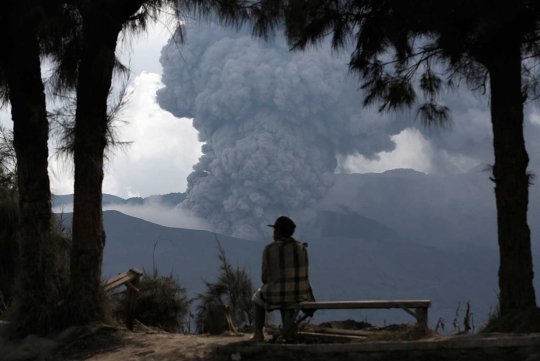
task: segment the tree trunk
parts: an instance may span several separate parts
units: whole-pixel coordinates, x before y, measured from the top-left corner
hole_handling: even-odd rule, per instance
[[[107,120],[107,100],[110,90],[115,58],[115,52],[118,35],[122,26],[112,26],[94,17],[83,15],[83,37],[84,41],[78,79],[74,156],[75,171],[73,224],[72,228],[73,244],[71,256],[71,266],[70,289],[72,306],[74,311],[72,316],[75,323],[84,323],[102,319],[104,315],[102,292],[100,285],[105,234],[103,226],[102,199],[102,191],[104,152],[106,146]]]
[[[22,4],[17,4],[12,10],[9,27],[10,44],[4,57],[8,57],[6,73],[10,99],[12,119],[14,123],[14,146],[17,158],[17,181],[19,197],[20,218],[19,223],[20,261],[19,270],[19,291],[17,297],[18,320],[22,329],[26,332],[44,332],[48,326],[44,320],[58,301],[58,296],[61,286],[60,277],[51,245],[51,197],[48,173],[48,124],[44,88],[41,77],[40,60],[40,51],[37,34],[37,22]]]
[[[523,130],[523,111],[524,97],[522,91],[522,61],[519,41],[508,41],[506,47],[499,43],[497,54],[491,58],[489,67],[491,95],[491,113],[494,141],[495,162],[493,168],[493,179],[495,186],[500,256],[499,281],[501,315],[506,315],[511,312],[536,307],[535,292],[533,286],[533,271],[531,250],[530,231],[527,222],[529,176],[527,170],[529,160],[525,145]]]
[[[103,227],[102,192],[104,153],[107,142],[107,101],[111,85],[115,61],[115,53],[118,36],[124,24],[141,6],[147,0],[120,0],[116,1],[82,1],[78,3],[83,20],[83,44],[77,86],[77,101],[74,154],[75,172],[73,221],[72,230],[73,244],[71,256],[70,299],[73,323],[85,323],[102,319],[104,315],[103,302],[103,292],[100,286],[101,280],[101,271],[105,241],[105,232]]]

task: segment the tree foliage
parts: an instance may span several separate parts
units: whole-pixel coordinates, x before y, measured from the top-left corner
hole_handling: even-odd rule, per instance
[[[537,306],[532,282],[533,276],[529,227],[527,223],[528,189],[531,179],[527,169],[529,160],[523,137],[523,109],[527,101],[537,99],[540,94],[538,64],[540,57],[540,2],[531,0],[505,1],[499,0],[449,1],[407,0],[259,0],[247,7],[239,2],[235,4],[251,13],[255,35],[267,38],[274,32],[283,28],[292,50],[302,50],[319,43],[329,36],[336,52],[352,49],[349,66],[352,73],[359,75],[364,96],[363,105],[378,104],[380,112],[415,107],[420,120],[425,126],[439,129],[450,126],[450,110],[441,99],[445,92],[455,90],[462,85],[488,95],[490,100],[495,162],[492,168],[497,207],[498,237],[501,260],[499,275],[501,310],[503,316]]]
[[[10,102],[15,126],[15,148],[17,152],[17,178],[1,170],[2,183],[17,181],[21,214],[21,247],[25,262],[24,289],[30,290],[32,282],[38,284],[39,297],[24,294],[21,311],[29,322],[27,330],[40,332],[49,328],[53,313],[47,311],[48,303],[57,304],[64,273],[56,269],[56,253],[52,239],[49,182],[47,172],[47,152],[48,128],[44,89],[40,69],[40,59],[47,58],[55,66],[46,86],[48,96],[74,99],[75,107],[68,105],[51,117],[59,129],[63,130],[61,137],[65,141],[62,150],[73,153],[75,162],[75,197],[70,292],[68,311],[74,323],[82,323],[100,319],[102,297],[99,286],[105,235],[103,229],[101,209],[101,185],[103,177],[103,149],[116,144],[112,135],[111,118],[123,107],[121,102],[107,111],[107,101],[110,95],[113,71],[125,74],[129,70],[119,62],[115,55],[118,37],[126,39],[145,32],[150,24],[157,21],[162,14],[169,13],[177,26],[181,25],[182,17],[194,14],[198,16],[222,15],[227,6],[207,0],[116,0],[112,1],[96,0],[24,0],[20,1],[6,0],[0,6],[0,27],[2,31],[5,51],[0,60],[0,107]],[[66,120],[75,115],[75,124]]]
[[[73,241],[70,284],[70,301],[74,322],[85,323],[103,318],[103,298],[100,294],[100,272],[106,238],[103,223],[101,204],[105,150],[111,143],[111,122],[107,114],[107,100],[110,95],[114,71],[126,72],[127,68],[120,63],[115,55],[118,42],[145,32],[150,24],[159,21],[162,14],[168,14],[173,23],[179,28],[176,32],[180,41],[183,36],[181,22],[184,16],[193,15],[203,17],[218,15],[224,19],[229,17],[221,13],[230,8],[212,0],[117,0],[113,1],[93,0],[72,0],[66,10],[77,31],[67,34],[60,43],[53,43],[51,57],[57,65],[50,83],[53,93],[63,95],[75,93],[76,104],[74,125],[71,129],[68,123],[60,123],[70,144],[67,150],[72,151],[75,171],[73,230]],[[79,303],[82,298],[89,298],[85,306]]]
[[[55,143],[55,151],[54,156],[65,161],[73,161],[75,142],[75,118],[77,102],[76,97],[71,95],[60,96],[64,103],[50,112],[48,116],[50,125],[51,136]],[[129,72],[126,77],[120,86],[118,93],[111,89],[108,101],[106,136],[106,142],[104,156],[105,160],[110,160],[115,151],[127,149],[132,142],[120,140],[118,129],[129,122],[123,118],[123,114],[130,101],[132,93],[128,87],[131,79]]]
[[[16,267],[16,260],[18,256],[17,229],[19,218],[19,212],[17,203],[16,180],[16,158],[13,146],[13,133],[0,125],[0,218],[3,222],[0,222],[0,256],[0,317],[11,303],[15,283]]]
[[[199,332],[203,332],[204,328],[207,306],[211,304],[218,304],[227,305],[234,323],[239,326],[247,324],[250,325],[253,321],[253,317],[251,299],[254,292],[252,281],[246,270],[238,265],[234,268],[227,259],[225,251],[216,237],[217,247],[219,252],[218,256],[220,263],[218,279],[214,282],[204,280],[206,291],[196,298],[201,302],[197,307],[197,328]]]
[[[17,275],[21,272],[20,245],[17,229],[20,218],[20,213],[18,201],[18,193],[16,181],[17,173],[17,161],[13,144],[13,133],[0,126],[0,219],[3,219],[0,223],[0,260],[0,318],[12,306],[18,294],[24,293],[31,294],[32,290],[23,289],[16,283]],[[57,269],[53,273],[62,278],[65,285],[69,268],[69,252],[71,244],[71,239],[68,228],[66,228],[62,215],[55,216],[50,209],[51,219],[51,229],[50,242],[47,246],[49,254],[53,260],[50,264]],[[37,330],[48,330],[69,324],[67,319],[57,318],[63,311],[49,305],[41,310],[41,317],[34,319],[25,319],[25,315],[17,315],[16,323],[25,326],[38,324]]]
[[[13,144],[13,132],[0,125],[0,199],[10,198],[14,198],[16,194],[17,184],[16,176],[17,174],[17,163],[15,151]]]
[[[513,2],[484,0],[438,2],[414,0],[407,1],[391,0],[384,1],[370,0],[260,0],[251,12],[254,24],[254,34],[267,38],[274,32],[283,28],[292,50],[302,50],[319,43],[327,37],[331,37],[333,47],[338,51],[353,49],[349,63],[351,71],[360,75],[362,83],[361,87],[365,90],[364,105],[379,104],[379,111],[396,110],[417,105],[417,110],[426,126],[440,126],[448,119],[449,109],[436,101],[445,91],[454,89],[463,83],[472,89],[484,92],[488,90],[489,66],[493,57],[500,51],[501,41],[507,39],[521,45],[523,64],[524,96],[529,100],[538,98],[539,81],[536,63],[540,54],[540,29],[539,23],[540,3],[533,1],[517,1]]]
[[[3,53],[0,59],[0,106],[5,106],[9,101],[13,124],[13,146],[16,156],[16,177],[10,177],[16,181],[16,191],[18,222],[17,239],[13,249],[21,250],[12,261],[15,266],[18,280],[15,293],[14,312],[17,316],[12,324],[17,331],[23,333],[48,332],[54,324],[65,282],[65,270],[60,267],[52,230],[51,197],[47,168],[48,160],[48,126],[45,95],[41,72],[41,59],[44,54],[42,43],[48,33],[50,17],[59,4],[54,0],[46,2],[35,0],[5,0],[0,5],[0,26]]]

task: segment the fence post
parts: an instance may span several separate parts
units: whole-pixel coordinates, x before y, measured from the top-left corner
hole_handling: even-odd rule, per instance
[[[126,327],[133,332],[136,304],[139,292],[138,288],[140,284],[140,274],[136,273],[137,276],[131,282],[126,280],[127,291],[126,300],[127,298],[126,307]]]

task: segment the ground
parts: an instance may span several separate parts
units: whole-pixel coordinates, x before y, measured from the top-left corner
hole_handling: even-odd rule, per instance
[[[2,332],[2,328],[0,323],[0,360],[5,361],[26,361],[37,360],[41,361],[52,360],[57,361],[94,360],[107,361],[171,360],[194,361],[207,360],[214,347],[221,346],[236,342],[248,340],[250,335],[240,335],[226,334],[219,336],[173,334],[152,328],[136,327],[136,332],[132,332],[123,327],[113,327],[101,324],[95,324],[88,327],[72,327],[56,335],[50,335],[46,337],[31,335],[22,340],[9,340]]]
[[[109,331],[102,329],[89,339],[89,343],[77,341],[66,347],[49,359],[57,361],[79,360],[94,361],[123,361],[127,360],[134,361],[158,361],[174,360],[191,361],[208,360],[215,346],[221,346],[249,339],[247,335],[238,336],[228,335],[219,336],[174,334],[163,332],[131,332],[125,329],[116,329]],[[108,341],[97,335],[104,332]]]
[[[171,334],[155,328],[149,328],[139,324],[134,333],[122,327],[113,327],[101,324],[95,324],[88,327],[72,327],[58,334],[45,337],[29,336],[23,340],[10,340],[2,335],[2,324],[0,321],[0,360],[5,361],[73,361],[77,360],[98,361],[152,361],[171,361],[175,360],[186,361],[235,361],[246,360],[269,361],[324,361],[332,360],[363,361],[418,360],[457,361],[469,360],[480,361],[540,361],[540,334],[504,334],[441,336],[430,332],[427,337],[411,339],[411,326],[390,326],[384,330],[372,330],[380,335],[347,343],[325,342],[304,339],[298,344],[249,343],[249,333],[238,334],[228,333],[219,336]],[[353,329],[369,329],[358,323],[352,322]],[[324,327],[333,327],[332,323],[326,323]]]

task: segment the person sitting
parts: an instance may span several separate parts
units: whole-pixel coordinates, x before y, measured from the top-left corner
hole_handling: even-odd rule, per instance
[[[254,318],[254,333],[251,339],[255,341],[264,341],[263,327],[265,320],[266,312],[280,309],[284,333],[283,337],[288,340],[294,336],[294,309],[285,309],[284,307],[306,301],[315,301],[309,279],[309,264],[307,250],[307,243],[303,244],[295,240],[292,236],[296,228],[295,224],[289,217],[281,216],[269,227],[273,227],[273,242],[265,247],[263,254],[262,267],[262,280],[263,286],[253,295],[252,299]]]

